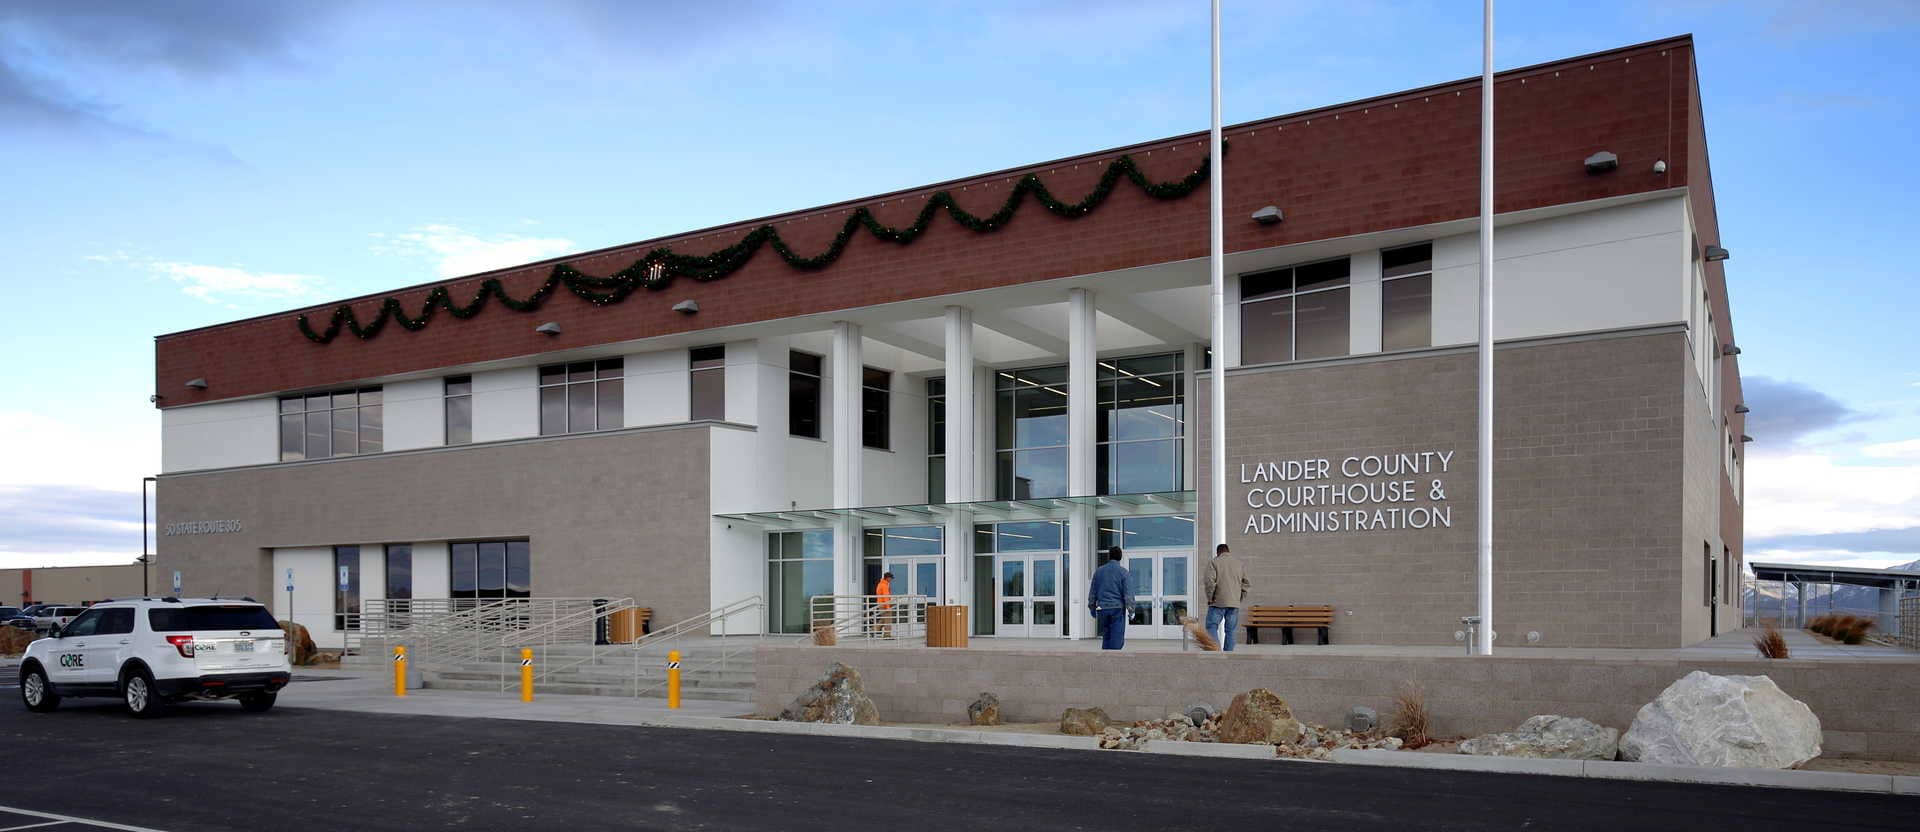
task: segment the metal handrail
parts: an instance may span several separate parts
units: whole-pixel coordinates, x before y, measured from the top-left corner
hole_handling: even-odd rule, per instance
[[[704,631],[710,633],[714,623],[720,622],[725,636],[731,618],[755,610],[762,610],[766,605],[763,596],[754,595],[702,613],[667,626],[655,629],[632,642],[630,646],[635,649],[650,647],[694,633]],[[763,625],[760,629],[764,633]]]
[[[873,640],[895,640],[924,637],[927,626],[927,607],[934,601],[930,596],[906,594],[884,595],[814,595],[809,601],[809,629],[812,633],[828,628],[838,637],[849,637]]]
[[[633,666],[631,673],[636,698],[665,688],[668,683],[665,677],[648,686],[641,681],[643,651],[649,651],[690,635],[702,633],[712,635],[713,624],[718,623],[721,628],[718,657],[694,657],[691,664],[683,657],[681,668],[683,678],[717,667],[724,673],[731,669],[740,654],[754,650],[764,641],[767,629],[763,614],[767,605],[763,596],[753,595],[653,631],[632,643]],[[751,612],[762,612],[760,624],[752,632],[741,634],[750,641],[736,641],[730,632],[730,619]]]
[[[596,636],[600,621],[618,613],[639,608],[633,598],[610,599],[607,604],[597,604],[558,616],[547,624],[503,637],[500,644],[501,691],[507,690],[510,683],[509,667],[515,667],[518,650],[530,648],[540,650],[565,641],[568,635],[579,636],[575,629],[584,627],[586,637],[572,642],[588,644],[587,655],[556,663],[547,656],[535,664],[535,682],[597,662],[603,648],[616,649],[614,645],[602,645]]]

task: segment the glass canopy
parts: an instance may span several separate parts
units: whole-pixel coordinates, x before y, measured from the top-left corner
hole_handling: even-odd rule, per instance
[[[852,518],[884,524],[919,523],[938,523],[955,514],[964,512],[972,520],[1009,520],[1068,519],[1076,507],[1092,506],[1100,516],[1139,515],[1193,512],[1197,510],[1197,491],[1168,491],[1131,494],[916,504],[846,508],[793,509],[784,511],[714,514],[715,518],[776,528],[793,528]]]

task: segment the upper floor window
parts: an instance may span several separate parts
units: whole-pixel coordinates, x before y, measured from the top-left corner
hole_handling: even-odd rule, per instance
[[[690,349],[690,420],[722,420],[726,419],[725,404],[725,345],[716,345]]]
[[[540,435],[556,435],[622,428],[624,401],[623,359],[618,358],[541,366],[539,371],[540,399]]]
[[[926,392],[928,404],[928,437],[927,501],[931,503],[945,502],[944,475],[946,456],[946,435],[945,386],[944,378],[931,378],[926,381]]]
[[[1100,494],[1125,494],[1180,490],[1183,484],[1185,411],[1183,354],[1172,354],[1099,360],[1096,378],[1098,410],[1097,488]]]
[[[373,387],[351,390],[280,398],[280,457],[283,462],[381,452],[383,445],[382,388]]]
[[[863,370],[862,409],[862,438],[865,447],[885,450],[890,449],[890,393],[891,371],[866,366]]]
[[[1387,351],[1431,347],[1432,319],[1432,243],[1422,244],[1383,251],[1382,318],[1382,349]]]
[[[444,443],[448,445],[469,444],[472,440],[472,381],[470,376],[454,376],[444,379]]]
[[[1350,259],[1336,259],[1241,276],[1241,363],[1246,364],[1271,363],[1349,355],[1350,348]]]
[[[1062,365],[996,373],[995,478],[995,499],[1021,499],[1068,496],[1068,367]]]
[[[821,437],[821,415],[823,380],[823,360],[821,356],[792,350],[789,357],[789,427],[790,435],[817,439]]]

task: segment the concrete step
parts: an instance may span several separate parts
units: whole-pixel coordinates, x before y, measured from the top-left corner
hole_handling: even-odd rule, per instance
[[[565,673],[539,679],[535,684],[542,686],[552,683],[628,687],[634,683],[633,677],[613,674],[577,674]],[[432,671],[425,674],[425,678],[443,680],[490,682],[497,687],[504,681],[508,686],[518,686],[518,674],[501,675],[498,671]],[[719,678],[686,677],[682,679],[683,689],[753,689],[756,683],[752,677]],[[662,683],[664,679],[640,678],[639,683],[644,686]]]
[[[603,696],[610,697],[633,698],[632,686],[551,682],[536,685],[536,693]],[[755,701],[755,691],[750,688],[703,688],[683,685],[681,697],[687,700],[733,702],[747,704]],[[499,692],[498,678],[484,680],[433,678],[423,682],[426,689]],[[665,699],[663,690],[653,690],[639,698]]]

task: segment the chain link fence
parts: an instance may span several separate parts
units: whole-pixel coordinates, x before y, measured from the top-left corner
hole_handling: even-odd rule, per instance
[[[1920,594],[1911,594],[1899,599],[1899,630],[1898,639],[1900,646],[1907,649],[1920,650]]]

